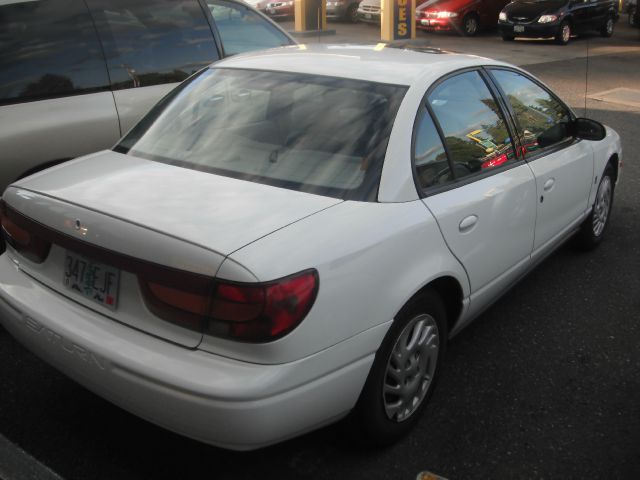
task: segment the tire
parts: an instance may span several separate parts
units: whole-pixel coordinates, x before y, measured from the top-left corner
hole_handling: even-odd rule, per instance
[[[583,250],[591,250],[598,246],[602,241],[606,232],[609,223],[614,196],[614,170],[610,163],[605,169],[600,181],[591,213],[583,222],[575,238],[575,243],[577,247]]]
[[[629,11],[628,18],[628,22],[630,26],[635,26],[635,17],[636,7],[632,7]]]
[[[474,36],[478,33],[479,27],[479,19],[477,15],[473,13],[469,13],[463,18],[462,25],[462,32],[464,36],[470,37]]]
[[[614,28],[615,22],[613,17],[609,16],[601,28],[600,31],[601,36],[607,38],[612,36],[614,32]]]
[[[345,21],[349,22],[350,23],[358,23],[358,12],[357,14],[358,7],[358,3],[355,3],[350,6],[349,6],[345,15]]]
[[[402,308],[385,337],[378,351],[362,392],[350,419],[356,437],[366,444],[382,446],[393,443],[410,431],[419,420],[433,391],[444,355],[446,343],[446,315],[444,306],[439,296],[433,290],[426,290],[417,295]]]
[[[503,41],[514,41],[515,37],[512,35],[506,34],[504,32],[501,36]]]
[[[560,45],[565,45],[569,43],[572,32],[571,24],[567,21],[563,21],[559,27],[555,37],[555,42]]]

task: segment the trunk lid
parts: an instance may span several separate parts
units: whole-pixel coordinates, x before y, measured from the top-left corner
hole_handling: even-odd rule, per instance
[[[21,255],[9,252],[22,270],[59,293],[111,319],[192,349],[200,343],[202,334],[159,319],[145,303],[134,267],[128,272],[129,265],[143,262],[145,267],[159,266],[188,271],[209,277],[219,276],[228,280],[256,281],[252,273],[239,265],[219,271],[226,257],[236,250],[276,230],[338,203],[343,200],[302,193],[181,168],[111,152],[99,152],[24,179],[8,188],[2,197],[9,207],[37,224],[34,228],[54,233],[50,253],[43,263],[33,262]],[[79,258],[119,273],[119,286],[115,294],[115,308],[99,303],[68,284],[68,265]]]

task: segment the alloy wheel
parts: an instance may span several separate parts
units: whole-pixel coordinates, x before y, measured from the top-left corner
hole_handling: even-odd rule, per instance
[[[466,18],[464,23],[464,27],[465,35],[469,36],[473,36],[477,31],[478,27],[478,23],[476,17],[472,15]]]
[[[601,235],[604,230],[610,212],[612,193],[612,185],[611,178],[608,176],[603,177],[598,189],[595,202],[593,220],[592,224],[593,230],[593,234],[597,237]]]
[[[382,393],[385,412],[389,419],[399,423],[404,421],[412,415],[421,405],[432,383],[436,369],[439,351],[439,334],[436,321],[431,315],[420,314],[409,321],[399,336],[394,346],[388,361]]]
[[[570,39],[571,35],[571,29],[569,25],[570,24],[564,24],[562,27],[561,35],[563,43],[568,43]]]

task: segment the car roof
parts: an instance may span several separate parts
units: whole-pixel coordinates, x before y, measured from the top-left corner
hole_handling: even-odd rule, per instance
[[[508,65],[501,62],[478,56],[459,54],[429,47],[420,47],[406,42],[374,45],[296,45],[238,55],[216,62],[215,67],[302,73],[370,81],[381,83],[411,86],[419,80],[422,83],[432,75],[434,80],[451,71],[481,65]]]

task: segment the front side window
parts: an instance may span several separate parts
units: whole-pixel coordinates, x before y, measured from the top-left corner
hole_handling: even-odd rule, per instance
[[[219,58],[211,29],[197,0],[86,0],[95,20],[103,45],[113,89],[119,89],[154,85],[181,81]]]
[[[116,146],[115,150],[144,158],[230,177],[328,196],[371,201],[375,201],[390,131],[406,87],[385,85],[369,82],[300,74],[218,68],[207,70],[177,89],[157,106]]]
[[[567,125],[571,119],[571,115],[568,109],[543,88],[524,76],[512,71],[495,69],[491,72],[505,93],[515,115],[521,133],[521,143],[524,148],[525,158],[529,157],[541,149],[551,146],[568,139]]]
[[[454,76],[443,81],[429,95],[428,102],[441,128],[452,168],[451,179],[457,180],[473,175],[481,174],[514,161],[515,157],[513,146],[502,112],[478,71],[471,71]]]
[[[207,3],[221,37],[225,56],[257,50],[272,48],[280,46],[289,45],[293,43],[284,33],[280,31],[266,19],[256,13],[245,6],[229,2],[209,0]]]
[[[35,1],[12,0],[0,3],[0,104],[43,99],[98,91],[108,89],[109,82],[102,52],[91,18],[82,0],[45,0]]]

